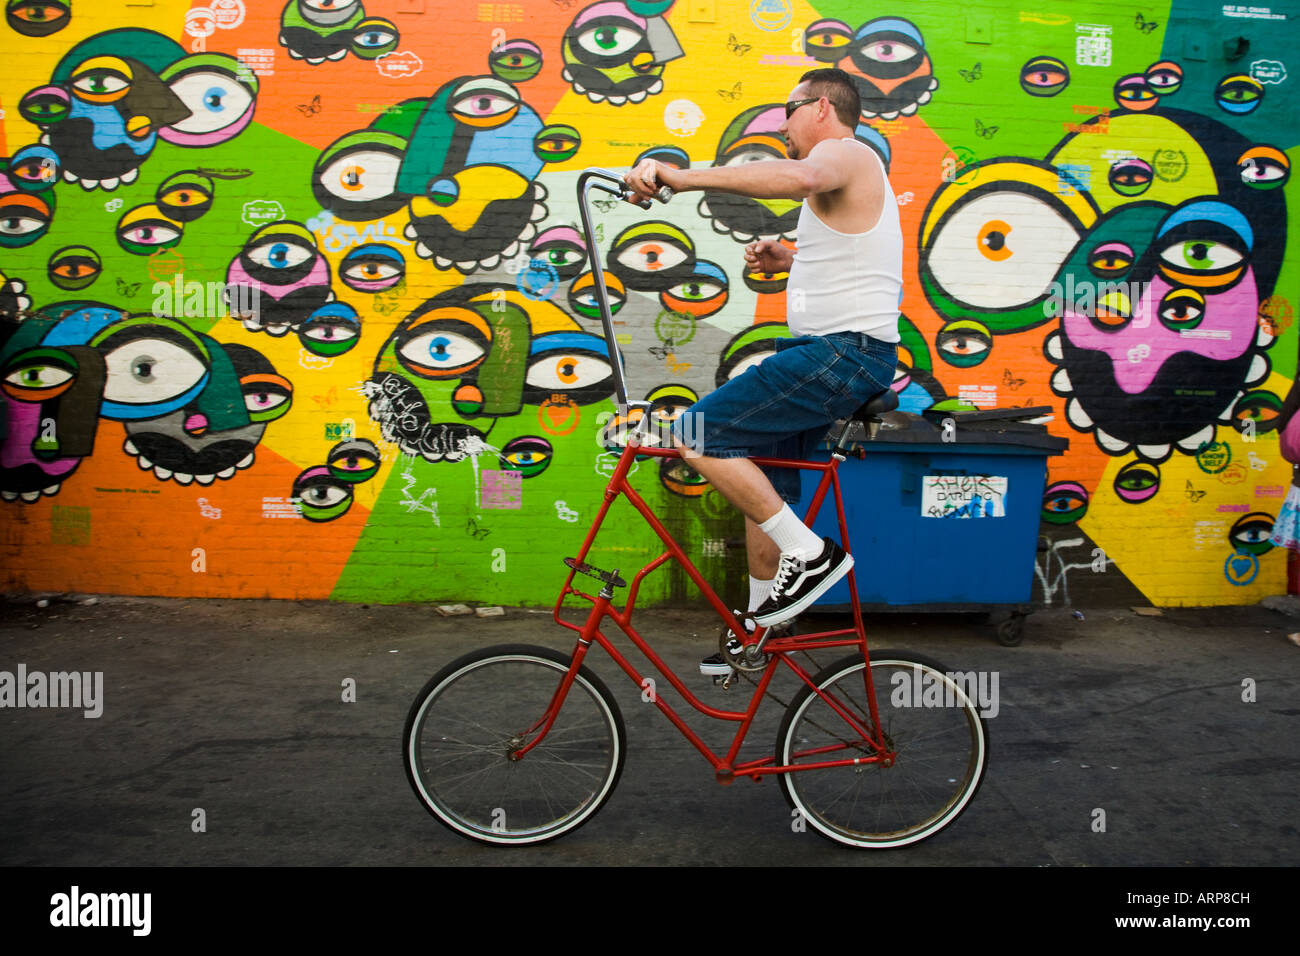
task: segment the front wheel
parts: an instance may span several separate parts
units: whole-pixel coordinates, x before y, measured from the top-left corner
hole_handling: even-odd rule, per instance
[[[411,705],[404,732],[404,762],[409,781],[426,809],[452,830],[483,843],[512,845],[540,843],[572,831],[593,815],[610,795],[622,770],[626,747],[624,723],[615,700],[600,679],[584,667],[579,669],[555,720],[545,737],[519,760],[512,757],[540,733],[554,695],[570,665],[571,657],[547,648],[524,645],[505,645],[477,650],[449,664],[430,679]]]
[[[967,675],[952,674],[932,660],[910,652],[878,651],[871,656],[871,682],[881,728],[878,734],[871,719],[862,655],[851,655],[826,668],[813,678],[814,687],[804,686],[790,703],[778,732],[777,762],[786,766],[850,759],[865,761],[881,756],[871,739],[882,741],[886,759],[849,766],[787,772],[778,777],[787,800],[809,825],[828,838],[858,848],[885,848],[909,845],[929,837],[951,823],[966,808],[982,781],[988,754],[988,730],[971,696],[978,696]],[[835,711],[838,706],[871,733],[863,734]]]

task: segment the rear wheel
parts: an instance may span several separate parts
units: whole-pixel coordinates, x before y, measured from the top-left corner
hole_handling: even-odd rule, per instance
[[[937,833],[960,815],[978,790],[988,761],[988,730],[969,694],[975,692],[961,675],[951,676],[941,664],[910,652],[876,651],[871,658],[871,678],[884,744],[893,761],[862,763],[852,766],[788,772],[778,777],[788,802],[819,834],[854,847],[883,848],[909,845]],[[781,766],[877,756],[877,750],[866,738],[878,737],[870,717],[862,656],[853,654],[824,669],[813,680],[816,689],[805,685],[790,703],[778,733],[777,760]],[[835,711],[827,697],[872,732],[864,736]]]
[[[473,652],[444,667],[425,685],[411,706],[404,733],[404,762],[410,783],[424,806],[445,825],[468,838],[491,844],[531,844],[553,839],[582,826],[608,799],[622,770],[626,747],[625,727],[615,700],[599,678],[583,666],[576,674],[554,724],[541,742],[520,759],[511,758],[541,732],[546,711],[570,664],[570,656],[547,648],[524,645],[502,645]]]

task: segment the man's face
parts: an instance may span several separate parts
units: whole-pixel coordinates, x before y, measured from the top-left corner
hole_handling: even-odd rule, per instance
[[[810,103],[797,109],[778,127],[778,132],[785,137],[787,154],[790,159],[800,159],[806,150],[805,143],[812,120],[815,119],[817,103]],[[787,102],[795,102],[809,98],[810,94],[806,85],[800,83],[789,95]]]

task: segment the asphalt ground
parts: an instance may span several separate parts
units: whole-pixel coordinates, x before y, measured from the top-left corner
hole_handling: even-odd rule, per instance
[[[37,868],[168,867],[815,867],[823,874],[838,869],[987,868],[984,892],[1004,884],[997,868],[1153,868],[1143,880],[1183,890],[1241,882],[1244,871],[1197,871],[1209,867],[1292,868],[1300,855],[1296,813],[1300,798],[1300,648],[1285,640],[1300,620],[1264,606],[1168,610],[1149,617],[1130,609],[1042,610],[1028,617],[1021,647],[997,644],[992,626],[954,615],[876,615],[867,621],[872,647],[919,651],[956,670],[996,674],[999,695],[990,726],[990,763],[982,788],[962,817],[930,840],[899,850],[851,850],[795,825],[775,780],[718,786],[707,763],[597,648],[587,660],[616,696],[626,722],[629,751],[621,779],[609,802],[583,828],[543,846],[502,849],[475,844],[442,827],[418,802],[403,772],[401,737],[407,709],[432,672],[463,653],[492,644],[525,642],[569,651],[573,640],[545,612],[507,607],[504,617],[441,617],[430,607],[295,602],[53,597],[45,608],[24,599],[0,605],[0,672],[103,672],[99,717],[72,707],[0,707],[0,865]],[[694,672],[698,659],[716,648],[717,628],[707,611],[638,610],[635,623],[706,704],[741,709],[745,685],[725,692]],[[782,707],[772,700],[763,706],[742,756],[771,754]],[[688,720],[712,747],[722,748],[735,730],[690,713]],[[775,685],[782,701],[795,688]]]

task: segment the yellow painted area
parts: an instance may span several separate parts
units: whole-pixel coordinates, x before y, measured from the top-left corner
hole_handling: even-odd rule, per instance
[[[1109,119],[1109,132],[1102,134],[1078,134],[1054,158],[1054,163],[1086,165],[1091,168],[1092,194],[1103,214],[1113,208],[1136,200],[1161,202],[1173,206],[1193,197],[1217,194],[1217,185],[1210,164],[1203,150],[1192,136],[1167,119],[1157,115],[1120,115]],[[1138,197],[1122,196],[1108,186],[1107,175],[1116,154],[1130,155],[1152,164],[1155,175],[1149,188]],[[1159,157],[1170,157],[1173,167],[1162,164]],[[1184,157],[1186,170],[1178,173]]]
[[[1218,474],[1207,474],[1192,456],[1178,452],[1159,466],[1161,481],[1159,493],[1141,504],[1128,504],[1114,492],[1114,478],[1135,456],[1112,458],[1093,492],[1088,512],[1078,525],[1105,553],[1110,563],[1130,580],[1155,606],[1253,604],[1269,594],[1285,593],[1286,559],[1284,549],[1275,547],[1258,558],[1259,570],[1250,584],[1238,585],[1228,580],[1224,566],[1234,555],[1228,536],[1235,522],[1247,513],[1264,512],[1276,517],[1291,481],[1291,466],[1280,455],[1276,433],[1261,434],[1251,443],[1229,426],[1219,426],[1217,439],[1231,448],[1231,462]],[[1291,382],[1275,374],[1261,387],[1285,396]]]
[[[531,188],[531,183],[512,169],[498,166],[471,166],[455,174],[453,178],[461,191],[454,202],[444,207],[421,196],[413,198],[410,205],[412,213],[418,218],[442,217],[457,231],[468,231],[480,218],[488,204],[497,200],[518,198]]]

